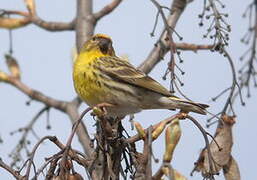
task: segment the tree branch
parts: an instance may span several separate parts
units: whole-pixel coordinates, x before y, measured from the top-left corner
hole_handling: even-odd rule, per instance
[[[72,131],[70,135],[66,144],[66,145],[63,155],[62,159],[60,163],[61,163],[61,166],[65,167],[65,166],[69,152],[71,148],[71,146],[72,140],[82,120],[85,114],[89,112],[92,108],[88,107],[87,109],[83,111],[77,120],[74,124],[73,129],[72,127]],[[61,168],[60,175],[64,174],[64,172],[65,172],[63,168]]]
[[[74,30],[75,24],[75,20],[71,20],[73,21],[67,23],[61,22],[49,22],[42,19],[38,16],[35,14],[31,14],[27,12],[12,10],[4,10],[3,12],[4,14],[13,15],[11,14],[23,16],[27,19],[28,23],[32,23],[36,25],[37,26],[49,31],[59,31]]]
[[[28,14],[30,13],[21,11],[15,10],[2,10],[2,14],[13,15],[11,14],[23,16],[25,17],[28,17],[30,15]]]
[[[36,15],[32,17],[31,18],[31,22],[36,25],[46,30],[51,31],[59,31],[74,30],[75,22],[75,20],[72,21],[68,23],[60,22],[51,22],[45,21]]]
[[[32,23],[46,30],[51,31],[61,31],[70,30],[74,30],[75,24],[75,20],[72,20],[72,21],[68,23],[58,22],[49,22],[45,21],[38,16],[36,12],[36,5],[34,0],[25,0],[25,3],[29,12],[29,16],[31,19]]]
[[[88,132],[86,127],[84,123],[82,121],[78,126],[76,133],[77,133],[79,142],[80,142],[83,148],[83,149],[87,156],[90,156],[94,149],[93,150],[91,139]],[[76,102],[72,101],[74,102],[69,102],[67,107],[67,111],[66,111],[70,119],[73,124],[79,119],[79,114],[78,109],[76,105]]]
[[[96,21],[92,13],[93,9],[92,6],[92,0],[77,0],[77,16],[75,28],[76,32],[76,44],[78,53],[84,42],[92,36],[94,32]]]
[[[96,21],[100,20],[101,18],[107,15],[112,12],[115,8],[119,6],[119,4],[123,1],[121,0],[114,0],[109,4],[107,5],[98,12],[96,13],[94,13],[94,18],[95,16]]]
[[[19,173],[9,166],[3,162],[1,158],[0,159],[0,167],[1,167],[6,170],[11,174],[18,180],[22,180],[23,178]]]
[[[57,100],[48,96],[47,96],[40,92],[36,90],[32,89],[23,83],[18,79],[17,78],[9,77],[9,79],[8,83],[16,87],[17,88],[32,99],[43,103],[47,106],[52,107],[61,111],[64,112],[66,111],[67,103],[67,102],[59,100]]]
[[[213,48],[214,48],[215,45],[203,45],[199,44],[198,46],[198,44],[182,43],[175,43],[176,48],[181,50],[185,50],[197,52],[197,50],[209,50]]]
[[[32,119],[26,126],[18,129],[18,130],[11,132],[11,134],[13,134],[17,132],[22,132],[22,135],[18,143],[14,149],[9,155],[13,160],[11,163],[11,165],[12,167],[16,165],[17,161],[18,163],[21,158],[22,160],[22,155],[21,151],[24,149],[28,149],[27,148],[28,139],[27,139],[29,132],[33,132],[37,139],[38,138],[37,134],[34,132],[33,127],[33,126],[39,118],[44,112],[49,110],[49,107],[46,106],[40,110]]]
[[[166,36],[165,33],[162,33],[159,39],[160,39],[160,43],[157,44],[151,51],[146,59],[138,68],[144,72],[148,74],[160,60],[168,51],[170,47],[170,45],[169,41],[166,41],[164,40]],[[167,22],[171,29],[174,29],[178,20],[180,17],[187,4],[186,0],[174,0],[172,4],[171,9],[172,15],[171,13],[167,19]]]

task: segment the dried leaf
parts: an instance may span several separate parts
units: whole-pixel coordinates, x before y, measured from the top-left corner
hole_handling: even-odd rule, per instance
[[[13,29],[19,28],[25,26],[30,23],[30,20],[27,18],[10,18],[0,17],[0,28]]]
[[[172,161],[173,153],[178,142],[181,136],[181,130],[179,122],[179,119],[174,119],[171,124],[167,127],[165,135],[165,142],[166,146],[164,155],[163,157],[163,161],[168,162]]]
[[[224,165],[223,172],[226,180],[239,180],[241,179],[240,174],[239,168],[237,163],[233,157],[231,156],[229,163],[225,166]]]
[[[200,154],[196,163],[195,162],[195,166],[191,173],[191,177],[192,176],[194,171],[201,172],[205,171],[204,170],[204,161],[205,155],[204,157],[206,149],[205,149],[203,150],[202,150]]]
[[[217,143],[217,144],[213,141],[211,142],[210,147],[211,153],[215,163],[217,169],[216,170],[217,172],[221,170],[221,168],[229,162],[231,152],[233,143],[232,130],[232,125],[235,123],[230,123],[235,121],[234,118],[235,117],[230,117],[226,115],[225,115],[221,117],[224,121],[224,123],[217,128],[216,132],[215,137],[214,137]],[[208,158],[206,158],[205,165],[207,168],[208,166]],[[217,145],[218,143],[219,147]],[[221,149],[218,148],[220,147]]]
[[[17,62],[13,57],[9,55],[5,55],[6,61],[6,63],[12,76],[16,78],[20,79],[21,75],[19,66]]]
[[[224,115],[221,117],[224,123],[220,123],[220,125],[217,129],[214,137],[215,141],[216,139],[217,145],[214,140],[210,143],[210,149],[213,161],[211,161],[214,168],[213,172],[211,173],[215,174],[218,174],[219,172],[223,167],[223,166],[227,165],[230,159],[231,152],[233,143],[232,131],[232,127],[235,122],[235,117]],[[208,175],[210,171],[210,165],[207,150],[203,149],[199,157],[194,170],[199,171],[201,171],[203,175],[204,176]],[[217,146],[218,143],[219,147]]]

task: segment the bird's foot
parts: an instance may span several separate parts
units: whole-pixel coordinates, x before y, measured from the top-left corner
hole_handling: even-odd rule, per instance
[[[98,116],[99,117],[103,117],[107,115],[107,112],[106,107],[114,107],[114,105],[107,103],[100,103],[93,107],[93,110],[92,115]]]
[[[181,119],[186,119],[188,115],[188,112],[182,111],[180,111],[179,116],[178,118]]]

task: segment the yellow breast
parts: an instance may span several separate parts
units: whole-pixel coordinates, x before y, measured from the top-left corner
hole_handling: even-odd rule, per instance
[[[103,56],[103,55],[98,52],[83,52],[81,53],[80,53],[76,60],[74,64],[73,71],[73,80],[75,89],[78,94],[89,106],[93,106],[98,104],[104,101],[104,97],[105,91],[102,86],[101,81],[98,74],[100,73],[99,70],[94,68],[95,63],[97,58]]]

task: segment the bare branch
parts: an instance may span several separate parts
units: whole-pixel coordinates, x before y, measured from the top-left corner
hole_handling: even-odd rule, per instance
[[[144,72],[147,73],[149,73],[154,67],[164,56],[168,51],[170,47],[170,45],[169,41],[166,41],[164,40],[166,36],[165,33],[162,33],[159,39],[160,39],[160,43],[157,44],[151,51],[146,59],[138,68]],[[172,15],[171,13],[167,19],[167,22],[171,29],[174,29],[178,20],[180,17],[187,4],[186,0],[174,0],[171,7]]]
[[[21,11],[15,10],[2,10],[2,15],[6,15],[4,14],[10,15],[15,14],[13,15],[18,15],[22,16],[27,17],[30,15],[28,14],[30,13]]]
[[[152,131],[153,129],[151,125],[148,129],[148,136],[144,143],[146,144],[144,145],[146,148],[147,149],[145,153],[144,151],[144,155],[145,155],[147,159],[146,170],[146,179],[151,179],[152,175],[152,159],[151,159],[153,154],[151,153],[153,153],[152,150]]]
[[[67,102],[59,100],[57,100],[48,96],[47,96],[40,92],[36,90],[32,89],[23,83],[18,79],[16,78],[10,77],[8,82],[17,88],[32,99],[43,103],[47,106],[52,107],[64,112],[66,111]]]
[[[0,159],[0,167],[1,167],[6,170],[16,178],[16,179],[20,180],[24,179],[23,178],[19,173],[9,166],[3,162],[1,158]]]
[[[0,17],[0,28],[13,29],[20,28],[25,26],[29,24],[30,22],[31,21],[27,18],[18,18]]]
[[[75,24],[75,20],[71,20],[73,21],[67,23],[59,22],[49,22],[42,19],[38,16],[36,12],[36,8],[35,1],[33,0],[24,0],[25,3],[29,12],[29,16],[31,20],[32,23],[46,30],[51,31],[59,31],[74,30]]]
[[[33,130],[33,126],[38,119],[45,111],[49,110],[49,107],[45,106],[47,107],[42,108],[32,119],[26,126],[10,133],[11,135],[17,132],[22,132],[22,135],[18,143],[14,149],[9,155],[13,160],[13,162],[11,164],[12,167],[16,165],[17,161],[21,159],[21,152],[24,148],[27,149],[27,147],[28,139],[27,139],[29,132],[34,132]],[[38,138],[37,135],[36,137]]]
[[[50,136],[46,136],[41,139],[40,140],[34,147],[31,153],[31,156],[30,156],[26,172],[25,176],[25,180],[28,180],[29,178],[30,171],[31,167],[34,162],[33,161],[36,151],[40,144],[44,143],[42,142],[48,139],[50,140],[50,139],[54,137]]]
[[[42,19],[35,15],[31,17],[31,22],[36,25],[46,30],[51,31],[59,31],[74,30],[75,22],[75,20],[72,21],[68,23],[58,22],[51,22],[45,21]]]
[[[207,178],[210,178],[210,180],[214,180],[215,171],[214,170],[214,164],[210,148],[210,146],[206,131],[203,128],[198,122],[197,120],[192,117],[188,115],[187,114],[186,118],[192,121],[198,128],[201,132],[204,138],[205,142],[205,148],[207,151],[207,156],[210,163],[208,164],[209,166],[207,170],[206,174],[203,175]]]
[[[109,4],[107,5],[102,9],[98,12],[95,13],[94,16],[96,20],[97,21],[101,19],[103,17],[107,15],[112,12],[115,8],[117,8],[122,1],[123,0],[114,0]]]
[[[224,54],[227,58],[229,62],[230,68],[231,66],[232,76],[232,84],[231,86],[229,95],[222,111],[222,114],[225,114],[228,108],[230,107],[231,110],[233,110],[232,104],[232,98],[234,94],[236,86],[237,87],[240,94],[240,98],[241,96],[241,88],[238,83],[237,80],[236,76],[236,72],[234,64],[232,59],[229,54],[225,49],[224,47]],[[244,103],[241,98],[241,102],[242,104]],[[231,112],[235,113],[233,111]]]
[[[213,48],[215,46],[213,45],[203,45],[199,44],[201,45],[196,44],[184,43],[175,43],[176,48],[182,50],[187,50],[197,52],[199,50],[209,50]]]
[[[13,15],[17,15],[24,16],[26,21],[26,24],[32,23],[46,30],[51,31],[59,31],[74,30],[75,24],[75,20],[72,21],[67,23],[61,22],[49,22],[42,19],[38,16],[35,14],[31,14],[26,12],[13,10],[3,10],[3,14]]]
[[[54,136],[47,138],[58,147],[62,150],[60,151],[49,158],[45,158],[46,162],[37,170],[33,178],[31,179],[37,179],[38,177],[43,171],[47,166],[49,164],[53,165],[53,164],[55,165],[54,169],[57,165],[57,161],[58,163],[59,159],[61,159],[65,150],[66,146],[60,142],[57,138],[57,137]],[[85,168],[87,168],[89,165],[89,161],[86,156],[82,153],[76,150],[72,149],[70,149],[68,153],[69,157]],[[50,172],[52,171],[51,168],[54,168],[50,166],[49,171],[48,171],[46,179],[49,179],[52,174]]]
[[[66,144],[66,145],[63,155],[61,162],[61,166],[64,167],[66,163],[67,159],[67,157],[71,148],[71,146],[72,140],[76,132],[78,127],[82,120],[85,114],[89,112],[92,108],[88,107],[90,108],[88,108],[82,112],[80,116],[74,125],[72,129],[71,135],[70,135]],[[63,172],[64,174],[64,170],[62,167],[61,169],[61,174],[60,174],[61,176]]]
[[[249,24],[247,30],[247,31],[244,36],[241,40],[241,42],[247,45],[251,42],[250,46],[248,48],[243,54],[240,58],[241,61],[246,60],[246,61],[243,66],[239,69],[240,77],[239,76],[240,84],[241,88],[246,88],[247,90],[247,98],[251,97],[250,89],[251,81],[252,80],[254,87],[257,87],[256,72],[256,46],[257,40],[256,42],[257,34],[257,1],[253,0],[253,2],[249,5],[248,6],[244,14],[243,13],[243,17],[247,17],[247,13],[248,14]]]
[[[231,30],[231,26],[225,21],[228,16],[229,15],[225,13],[221,13],[218,7],[225,8],[225,6],[221,1],[217,0],[208,0],[208,2],[205,0],[202,13],[197,16],[201,19],[199,25],[199,26],[203,26],[204,24],[204,20],[207,19],[210,23],[206,33],[202,36],[205,38],[209,37],[209,38],[213,40],[213,44],[215,44],[216,45],[215,50],[221,52],[219,53],[223,53],[223,48],[228,45],[229,38],[229,34]],[[208,12],[208,14],[205,13]]]
[[[76,44],[78,53],[84,42],[92,36],[94,32],[96,21],[92,13],[93,10],[92,5],[92,0],[77,0],[77,14],[75,30],[76,30]]]
[[[93,150],[91,139],[88,132],[86,127],[84,123],[82,121],[78,126],[76,133],[77,133],[79,142],[80,142],[82,146],[84,151],[88,156],[92,153],[94,149]],[[75,101],[71,101],[73,102],[69,102],[67,106],[66,112],[68,115],[72,123],[72,124],[76,123],[76,122],[79,118],[78,106],[76,104],[77,102]]]

